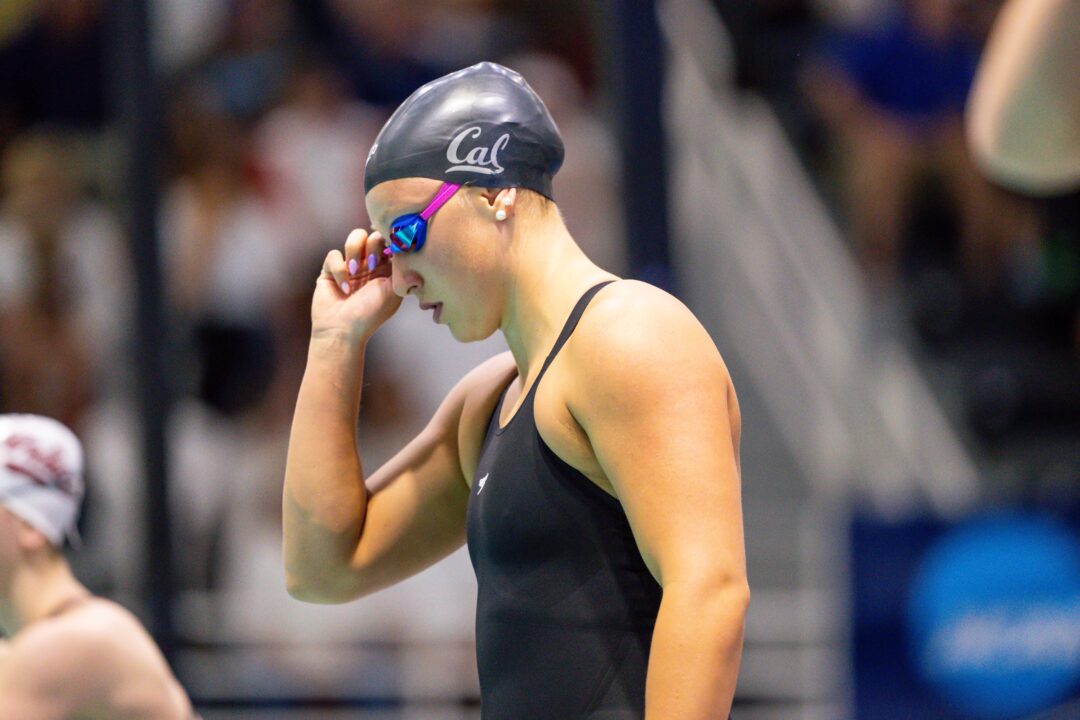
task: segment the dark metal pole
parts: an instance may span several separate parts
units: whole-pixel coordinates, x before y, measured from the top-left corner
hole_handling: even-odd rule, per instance
[[[171,403],[168,381],[165,370],[166,327],[156,218],[160,175],[159,156],[162,136],[158,88],[151,55],[148,0],[116,0],[110,4],[111,56],[115,99],[126,146],[123,204],[135,281],[137,323],[135,340],[136,386],[144,465],[146,528],[144,587],[149,627],[167,658],[172,659],[175,637],[171,608],[173,595],[172,548],[167,498],[167,453],[165,425]]]
[[[603,65],[615,118],[622,166],[624,208],[631,273],[636,277],[669,290],[674,289],[668,242],[668,209],[665,135],[661,110],[663,94],[663,52],[655,0],[605,0],[599,18],[599,38],[604,57]]]

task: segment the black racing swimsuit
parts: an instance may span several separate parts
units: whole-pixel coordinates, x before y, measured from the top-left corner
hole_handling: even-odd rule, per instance
[[[645,680],[651,639],[661,599],[661,589],[644,564],[620,503],[554,454],[541,437],[534,422],[534,396],[546,370],[573,331],[590,300],[607,282],[591,288],[578,302],[523,402],[505,428],[498,428],[505,389],[489,423],[468,504],[468,548],[479,586],[476,620],[478,666],[483,720],[639,720],[644,717]]]

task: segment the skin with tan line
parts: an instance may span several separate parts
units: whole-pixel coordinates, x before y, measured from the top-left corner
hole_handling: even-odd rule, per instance
[[[326,259],[314,291],[308,364],[295,409],[284,488],[284,561],[289,592],[302,600],[343,603],[405,579],[451,553],[465,542],[467,501],[488,420],[503,389],[509,387],[500,425],[511,419],[576,302],[590,286],[616,278],[593,264],[578,248],[553,204],[528,190],[464,188],[433,216],[423,250],[384,259],[382,234],[357,230]],[[645,283],[623,280],[601,289],[549,369],[535,396],[535,423],[543,439],[557,455],[622,504],[647,567],[664,591],[651,646],[646,692],[647,718],[711,719],[728,715],[738,672],[749,593],[745,568],[738,454],[740,423],[738,403],[726,366],[711,339],[690,311],[672,296]],[[510,350],[476,367],[451,390],[424,430],[381,468],[366,474],[355,438],[367,341],[409,293],[434,311],[458,341],[478,340],[502,331]],[[379,184],[367,195],[368,213],[381,233],[399,215],[420,211],[438,191],[438,181],[405,178]],[[372,253],[381,259],[374,273],[366,273],[365,260]],[[360,277],[349,275],[350,260],[363,269]],[[505,221],[494,218],[499,208],[508,212]]]
[[[0,718],[33,720],[189,720],[194,717],[191,705],[152,639],[134,616],[117,604],[94,596],[73,576],[65,559],[42,534],[0,505],[0,627],[10,640],[0,640]]]

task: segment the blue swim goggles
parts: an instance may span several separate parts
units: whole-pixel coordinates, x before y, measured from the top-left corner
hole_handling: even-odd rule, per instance
[[[443,183],[433,199],[427,207],[419,213],[412,213],[401,216],[391,223],[388,238],[389,245],[384,251],[385,255],[419,251],[424,245],[426,238],[428,221],[457,191],[462,185],[451,183]]]

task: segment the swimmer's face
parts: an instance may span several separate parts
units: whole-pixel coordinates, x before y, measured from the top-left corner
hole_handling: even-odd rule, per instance
[[[0,597],[6,597],[10,580],[20,554],[18,532],[19,534],[18,518],[8,511],[4,506],[0,505]]]
[[[26,556],[51,546],[46,536],[2,505],[0,505],[0,597],[6,593],[7,586],[17,566]]]
[[[414,295],[422,305],[440,304],[439,323],[448,325],[455,339],[466,342],[484,339],[497,331],[501,319],[506,269],[513,257],[505,224],[495,221],[495,213],[505,195],[514,191],[463,187],[429,219],[424,247],[416,253],[401,253],[391,256],[393,286],[399,296]],[[419,212],[429,204],[441,185],[437,180],[411,178],[380,183],[366,197],[368,212],[376,229],[386,236],[391,222],[402,215]]]

